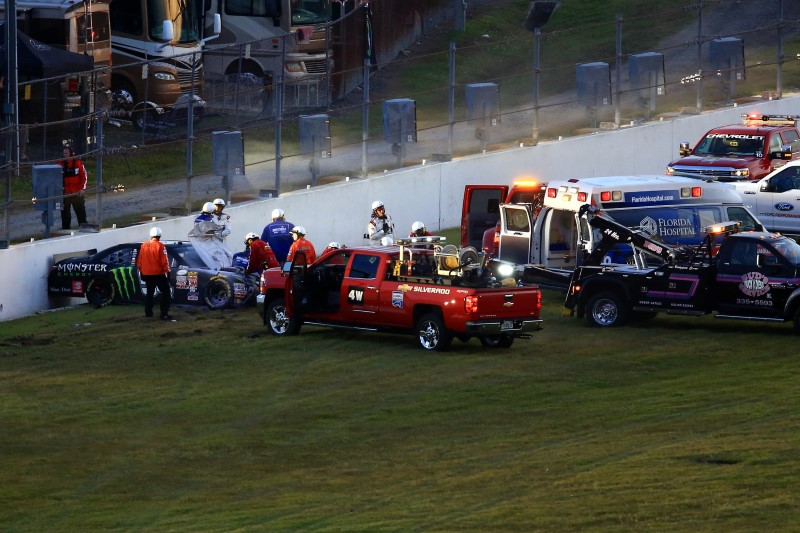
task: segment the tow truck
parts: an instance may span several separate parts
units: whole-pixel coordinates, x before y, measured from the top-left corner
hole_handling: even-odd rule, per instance
[[[797,128],[796,123],[800,116],[794,115],[762,115],[757,113],[741,114],[744,123],[717,127],[706,133],[696,146],[692,149],[688,141],[681,142],[679,146],[680,158],[669,163],[666,170],[666,174],[730,182],[759,180],[788,161],[800,157],[800,133]]]
[[[258,312],[271,333],[278,336],[297,335],[303,324],[320,325],[357,330],[409,333],[416,335],[422,349],[445,351],[454,337],[465,342],[476,336],[485,347],[509,348],[516,338],[531,338],[531,333],[540,329],[541,292],[537,286],[518,286],[513,277],[499,278],[493,275],[483,254],[472,247],[458,248],[445,242],[444,236],[399,238],[393,246],[344,248],[327,252],[311,265],[306,265],[304,256],[298,252],[292,262],[263,271],[257,301]]]
[[[600,244],[572,274],[569,281],[565,305],[570,314],[585,319],[590,327],[622,327],[629,319],[654,317],[658,313],[698,316],[716,313],[716,317],[778,322],[793,321],[795,333],[800,333],[800,244],[782,235],[756,231],[741,232],[740,222],[717,223],[706,228],[706,237],[700,246],[670,246],[656,241],[639,230],[631,229],[607,217],[595,207],[587,205],[580,211],[591,227],[602,235]],[[608,250],[621,243],[628,243],[637,250],[635,265],[603,264],[602,260]]]

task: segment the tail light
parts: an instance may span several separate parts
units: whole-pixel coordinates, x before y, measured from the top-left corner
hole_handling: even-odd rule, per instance
[[[478,313],[478,296],[467,296],[465,299],[465,312],[470,313]]]
[[[71,78],[73,77],[67,79],[67,92],[71,93],[75,93],[79,92],[79,86],[78,79],[76,78]]]
[[[537,291],[536,299],[535,308],[537,312],[537,317],[542,307],[542,296],[541,291]]]
[[[261,273],[259,284],[259,293],[263,295],[267,294],[266,293],[266,285],[264,277],[265,273],[265,271]]]

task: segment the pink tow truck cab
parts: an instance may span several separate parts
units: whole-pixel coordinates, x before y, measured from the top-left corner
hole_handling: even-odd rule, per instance
[[[666,170],[666,174],[729,182],[758,180],[789,161],[800,157],[800,135],[796,124],[800,116],[790,115],[765,115],[751,113],[742,115],[744,123],[715,128],[706,133],[697,145],[692,149],[687,142],[681,142],[679,148],[680,158],[669,163]]]

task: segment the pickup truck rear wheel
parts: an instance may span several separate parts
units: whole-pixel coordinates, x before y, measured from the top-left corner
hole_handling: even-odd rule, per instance
[[[628,317],[628,313],[623,300],[617,293],[609,291],[595,293],[588,300],[586,308],[586,319],[589,326],[600,327],[618,327],[625,324]]]
[[[301,322],[297,317],[288,317],[286,307],[283,299],[278,298],[270,301],[265,312],[265,324],[273,335],[280,336],[287,336],[296,335],[299,333]]]
[[[418,320],[416,329],[421,347],[426,350],[445,351],[449,346],[453,338],[453,334],[445,328],[444,322],[440,314],[436,313],[429,313],[424,315]]]

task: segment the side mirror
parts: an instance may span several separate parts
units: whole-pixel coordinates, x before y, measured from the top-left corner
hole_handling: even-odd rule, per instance
[[[690,142],[683,141],[685,142],[680,142],[679,147],[679,155],[683,157],[691,154],[691,149],[689,143]]]
[[[214,14],[213,27],[213,34],[218,36],[221,32],[221,16],[219,13],[215,13],[217,14]]]
[[[162,40],[167,42],[171,42],[174,38],[174,27],[172,21],[168,20],[164,20],[162,23]]]

